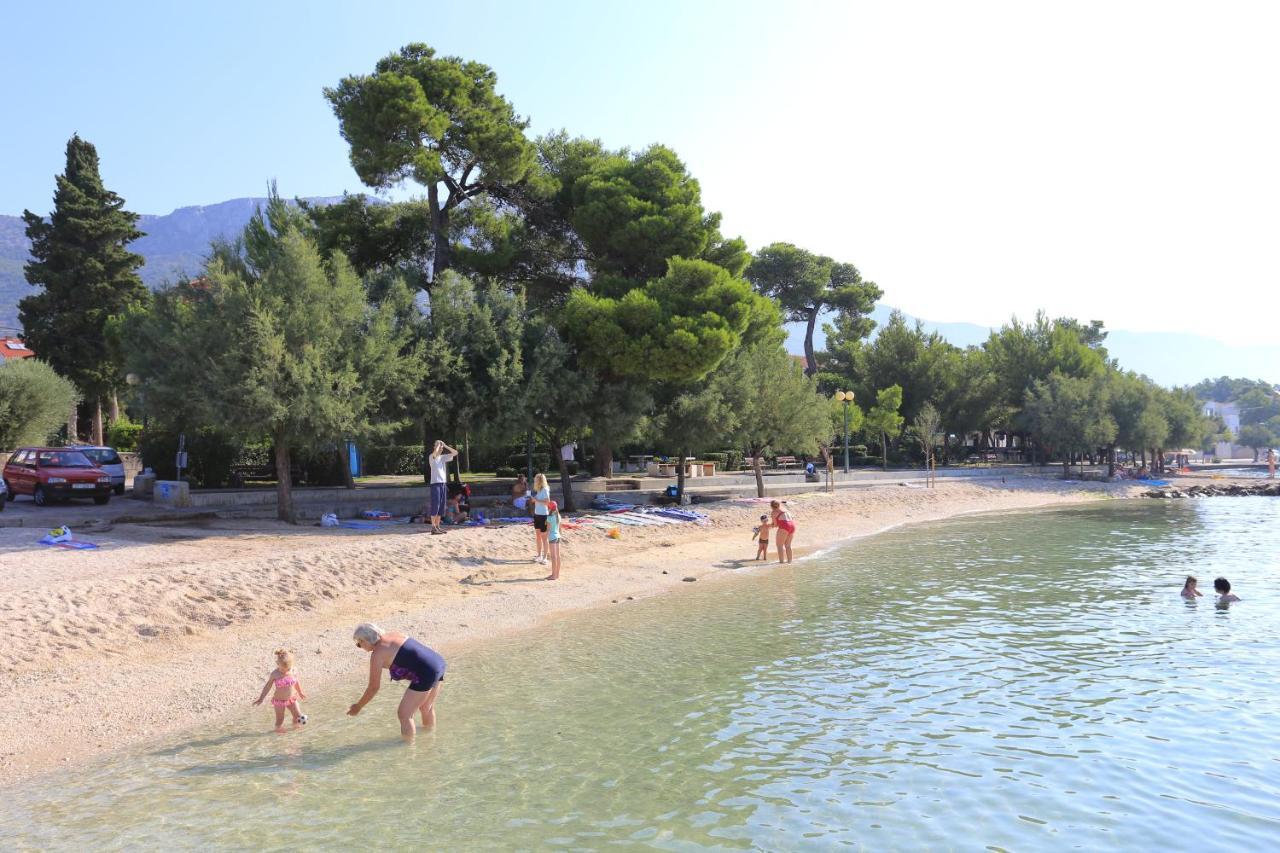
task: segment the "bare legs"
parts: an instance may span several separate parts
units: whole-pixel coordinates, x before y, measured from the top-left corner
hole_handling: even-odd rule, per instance
[[[285,709],[284,707],[274,707],[275,719],[275,733],[284,733],[285,731],[284,725]]]
[[[420,713],[424,729],[430,729],[435,725],[436,719],[434,708],[434,704],[439,692],[441,685],[439,681],[431,690],[425,693],[407,688],[399,704],[397,713],[400,722],[402,739],[408,742],[413,741],[416,733],[414,718],[415,713]]]
[[[559,577],[561,564],[560,551],[560,543],[558,539],[557,541],[548,543],[552,568],[551,573],[545,580],[557,580]]]
[[[548,540],[549,534],[547,531],[539,530],[535,527],[536,551],[536,560],[540,560],[549,556],[549,544]]]
[[[777,543],[778,563],[790,563],[792,560],[792,554],[791,543],[794,531],[779,530],[776,541]]]

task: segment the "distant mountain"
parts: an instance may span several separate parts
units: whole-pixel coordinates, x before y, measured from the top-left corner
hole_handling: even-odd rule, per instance
[[[144,282],[153,289],[199,271],[213,240],[237,236],[266,198],[240,198],[212,205],[180,208],[167,215],[140,215],[139,228],[147,235],[130,245],[131,250],[141,254],[147,261],[140,274]],[[33,291],[24,278],[23,267],[28,257],[29,244],[25,235],[25,227],[20,217],[0,215],[0,327],[18,328],[17,302]],[[320,204],[334,203],[341,198],[319,197],[306,200]]]
[[[1205,336],[1180,333],[1133,332],[1122,330],[1109,330],[1105,345],[1111,357],[1116,358],[1123,369],[1136,371],[1165,386],[1192,385],[1206,378],[1225,376],[1261,379],[1280,384],[1280,345],[1264,346],[1233,346]],[[927,331],[936,332],[957,346],[979,345],[988,339],[992,328],[968,323],[942,323],[925,320],[923,324]],[[787,347],[794,353],[803,353],[803,325],[791,324]],[[880,305],[871,313],[879,328],[887,323],[892,307]],[[825,337],[820,329],[815,334],[815,348],[825,347]],[[908,322],[914,323],[916,318],[908,316]]]
[[[1203,336],[1172,333],[1141,333],[1120,330],[1110,331],[1105,345],[1124,368],[1142,372],[1163,385],[1190,385],[1208,377],[1227,376],[1264,379],[1273,383],[1280,382],[1280,346],[1234,346]],[[199,271],[213,239],[237,236],[264,198],[241,198],[207,206],[184,207],[162,216],[142,215],[139,227],[147,234],[130,247],[147,259],[140,276],[152,288]],[[0,327],[17,328],[17,301],[32,291],[22,274],[29,247],[20,217],[0,215]],[[983,325],[924,321],[925,328],[939,333],[958,346],[978,345],[987,339],[991,330]],[[793,323],[788,343],[791,352],[802,353],[803,328]],[[887,321],[891,307],[879,306],[872,315],[880,326]],[[339,198],[323,197],[308,200],[319,204],[334,203]],[[826,342],[819,326],[814,344],[820,349]]]

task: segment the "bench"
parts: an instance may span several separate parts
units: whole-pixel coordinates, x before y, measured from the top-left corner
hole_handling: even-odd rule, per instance
[[[754,470],[757,459],[754,457],[745,457],[742,464],[742,469],[747,471]],[[764,468],[764,461],[761,457],[760,462]]]
[[[234,488],[242,488],[246,482],[255,481],[276,481],[276,475],[275,465],[270,464],[258,465],[252,464],[240,464],[231,466],[229,481]],[[296,485],[304,484],[306,480],[306,472],[302,468],[291,466],[291,482]]]
[[[775,459],[775,466],[779,468],[785,469],[799,464],[797,458],[793,456],[777,456]]]

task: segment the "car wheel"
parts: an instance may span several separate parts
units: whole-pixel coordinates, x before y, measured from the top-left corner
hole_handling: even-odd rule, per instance
[[[16,498],[16,493],[10,484],[5,480],[6,494],[7,492],[6,500],[10,502],[14,501]]]
[[[41,506],[47,506],[49,503],[44,489],[42,485],[37,485],[33,492],[33,499],[36,505]]]
[[[93,500],[96,505],[104,505],[108,503],[110,496],[108,495],[103,495],[99,496],[94,496]]]
[[[118,484],[113,487],[114,493],[118,496],[122,496],[125,492],[125,484]]]

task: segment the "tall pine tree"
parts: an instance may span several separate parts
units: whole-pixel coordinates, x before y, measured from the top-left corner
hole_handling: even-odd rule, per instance
[[[125,247],[144,234],[135,227],[139,216],[124,209],[124,199],[104,187],[99,171],[99,158],[94,146],[75,135],[67,142],[65,174],[57,176],[53,211],[48,221],[31,211],[23,212],[33,260],[25,266],[26,281],[43,290],[19,301],[19,313],[27,343],[53,368],[78,386],[93,411],[93,442],[102,443],[102,402],[120,386],[121,372],[106,343],[104,331],[108,319],[149,296],[137,272],[145,260]]]

